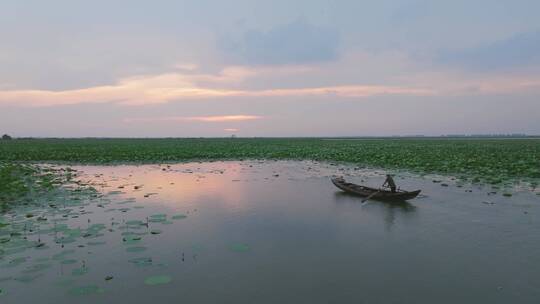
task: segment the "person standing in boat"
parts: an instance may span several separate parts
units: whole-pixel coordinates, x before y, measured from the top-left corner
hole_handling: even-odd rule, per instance
[[[383,185],[383,187],[388,187],[390,188],[392,193],[395,193],[396,191],[396,185],[391,175],[389,174],[387,174],[386,177],[386,179]]]

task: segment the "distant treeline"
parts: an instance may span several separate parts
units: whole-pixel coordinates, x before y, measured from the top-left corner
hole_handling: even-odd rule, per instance
[[[461,138],[491,138],[489,139],[498,138],[540,138],[540,135],[516,134],[452,134],[435,136],[429,135],[403,135],[381,136],[331,136],[327,137],[311,136],[271,137],[242,137],[238,136],[216,137],[21,137],[13,138],[7,134],[2,137],[2,139],[36,140],[58,140],[69,139],[110,140],[150,139],[216,139],[229,138],[236,139],[234,138],[253,139],[397,139],[395,138],[411,139],[418,138],[422,139]]]

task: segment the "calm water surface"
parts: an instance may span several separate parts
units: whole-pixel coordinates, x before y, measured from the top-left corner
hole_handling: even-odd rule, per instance
[[[35,200],[44,207],[21,208],[0,216],[0,303],[355,303],[538,303],[540,299],[540,197],[529,191],[517,192],[511,197],[490,193],[492,188],[468,185],[458,188],[451,180],[446,188],[431,179],[398,174],[397,184],[405,189],[422,189],[424,195],[406,204],[395,205],[378,202],[361,203],[361,199],[342,193],[328,181],[333,174],[342,175],[354,182],[376,186],[382,184],[384,172],[309,162],[215,162],[168,165],[124,166],[81,166],[79,179],[93,185],[99,195],[82,193],[78,196],[57,194]]]

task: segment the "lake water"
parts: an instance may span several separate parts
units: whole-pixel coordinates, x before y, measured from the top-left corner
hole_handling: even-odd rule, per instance
[[[81,172],[78,180],[91,184],[98,192],[59,192],[35,199],[42,207],[20,207],[0,217],[0,303],[371,303],[538,303],[540,296],[540,197],[531,191],[516,191],[512,197],[505,197],[486,186],[467,185],[459,187],[449,179],[447,188],[431,178],[399,173],[396,181],[402,189],[423,189],[422,196],[405,204],[398,205],[372,201],[362,204],[360,198],[344,194],[331,184],[329,176],[344,175],[349,181],[376,186],[382,184],[385,172],[310,162],[223,162],[133,166],[87,166],[73,167]]]

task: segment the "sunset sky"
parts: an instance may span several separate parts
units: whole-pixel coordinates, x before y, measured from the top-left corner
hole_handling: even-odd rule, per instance
[[[444,1],[422,0],[385,0],[371,1],[349,0],[307,0],[149,1],[3,0],[0,9],[0,132],[18,136],[55,137],[137,137],[262,136],[360,136],[519,133],[540,134],[540,0],[462,0]]]

